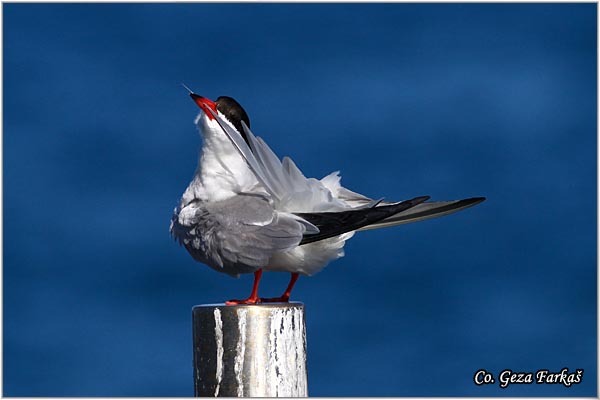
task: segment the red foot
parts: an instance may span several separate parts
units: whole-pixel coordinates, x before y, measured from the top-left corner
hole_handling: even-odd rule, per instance
[[[240,305],[257,304],[263,301],[264,300],[258,297],[250,297],[250,298],[243,300],[230,300],[225,302],[226,305]]]
[[[249,298],[244,300],[230,300],[224,303],[227,305],[244,305],[264,303],[273,303],[277,302],[288,303],[290,296],[292,290],[299,276],[299,273],[292,273],[290,281],[286,290],[282,296],[274,298],[262,298],[258,297],[258,287],[262,274],[262,269],[258,269],[254,274],[254,282],[252,292]]]
[[[258,288],[259,284],[262,274],[262,269],[258,269],[254,274],[254,279],[253,288],[251,294],[249,298],[244,300],[230,300],[224,303],[227,305],[239,305],[256,304],[262,302],[258,295]]]
[[[275,298],[261,298],[260,301],[262,302],[266,302],[270,303],[275,302],[279,302],[288,303],[290,298],[291,292],[295,284],[298,279],[299,275],[298,273],[293,273],[292,272],[290,281],[288,285],[288,286],[282,296]]]
[[[279,296],[281,297],[273,298],[262,298],[261,297],[260,302],[269,303],[279,302],[288,303],[289,301],[289,296]]]

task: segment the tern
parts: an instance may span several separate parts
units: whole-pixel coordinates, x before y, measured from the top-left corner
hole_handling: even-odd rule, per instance
[[[331,261],[344,256],[344,243],[358,231],[392,226],[425,220],[459,211],[485,201],[484,196],[459,200],[429,202],[429,196],[421,196],[398,202],[375,200],[341,186],[339,170],[320,179],[306,178],[290,157],[279,158],[263,140],[252,133],[248,114],[234,98],[222,96],[213,101],[189,90],[190,96],[201,110],[195,120],[203,140],[196,171],[173,214],[170,227],[171,234],[190,254],[193,258],[217,271],[236,277],[246,273],[254,273],[253,289],[247,299],[226,301],[228,305],[268,302],[288,302],[295,283],[300,275],[310,276],[320,271]],[[261,298],[257,293],[263,270],[292,273],[289,284],[281,296],[276,298]]]

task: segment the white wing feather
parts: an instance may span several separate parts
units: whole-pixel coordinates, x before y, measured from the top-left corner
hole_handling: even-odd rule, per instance
[[[272,185],[273,180],[266,176],[265,175],[264,168],[260,165],[250,149],[239,133],[234,129],[216,113],[212,109],[207,108],[233,144],[254,174],[259,182],[272,196],[277,198],[276,194],[277,190]]]

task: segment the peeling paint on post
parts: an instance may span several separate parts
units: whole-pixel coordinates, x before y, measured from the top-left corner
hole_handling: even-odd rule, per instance
[[[195,306],[192,311],[194,362],[194,389],[196,397],[307,397],[306,338],[304,316],[304,304],[296,302],[290,303],[271,303],[255,305],[226,306],[222,304]]]

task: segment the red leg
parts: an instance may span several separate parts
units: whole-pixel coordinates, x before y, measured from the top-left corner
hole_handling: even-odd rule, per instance
[[[277,298],[265,298],[259,299],[263,302],[289,302],[290,295],[293,288],[295,284],[299,277],[299,273],[293,273],[292,272],[290,281],[283,295]]]
[[[251,294],[249,298],[244,300],[230,300],[224,303],[227,305],[254,304],[258,303],[262,300],[258,296],[258,288],[259,284],[262,274],[262,268],[254,272],[254,279],[253,288]]]

